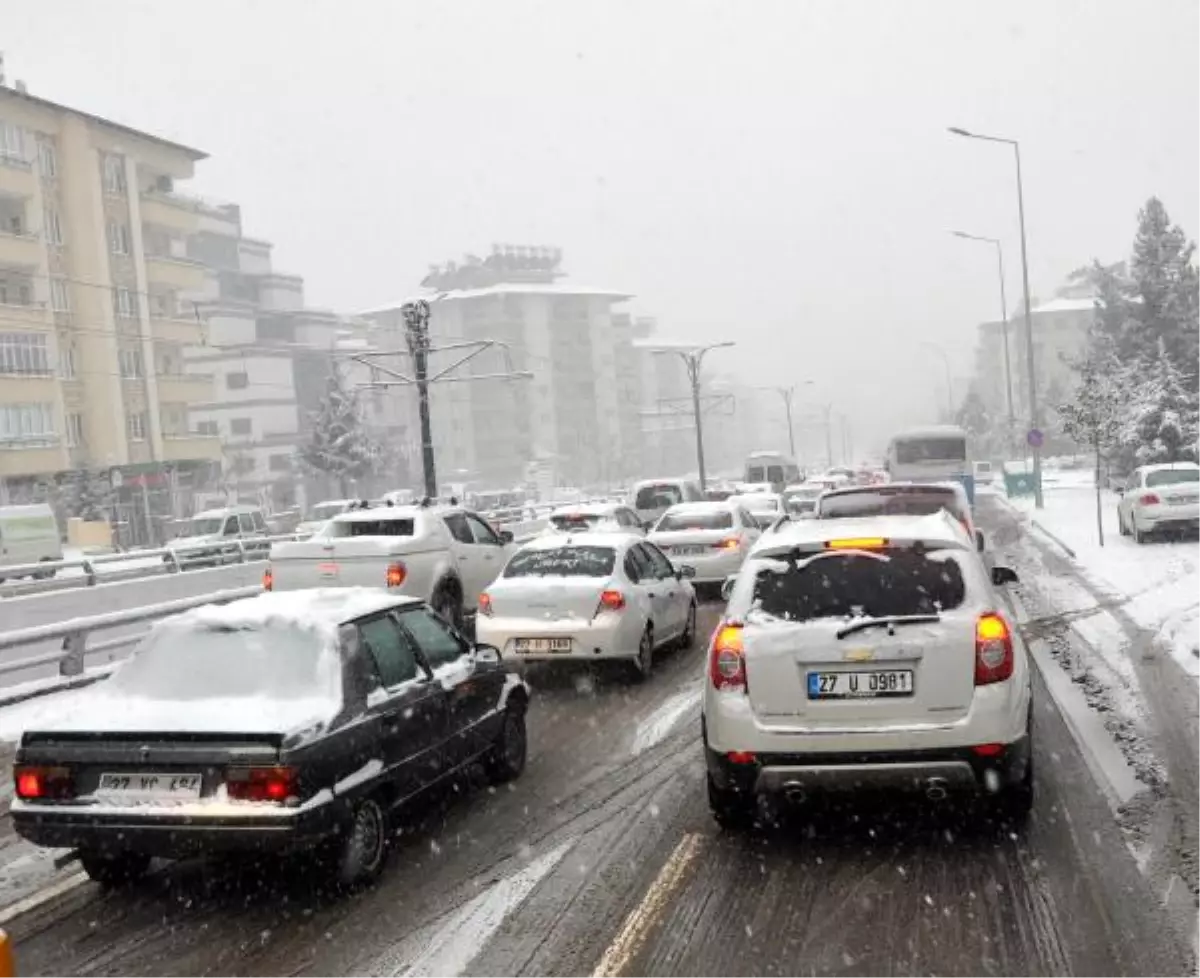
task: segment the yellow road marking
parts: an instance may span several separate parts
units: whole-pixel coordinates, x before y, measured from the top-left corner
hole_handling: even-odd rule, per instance
[[[642,948],[652,928],[667,908],[670,899],[683,882],[684,874],[701,850],[704,837],[695,833],[687,833],[680,841],[639,903],[626,918],[620,930],[603,955],[593,974],[594,978],[613,978],[622,974]]]

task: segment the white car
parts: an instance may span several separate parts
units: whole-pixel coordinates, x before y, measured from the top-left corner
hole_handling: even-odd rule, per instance
[[[680,502],[697,501],[704,501],[706,497],[698,484],[689,479],[667,478],[661,479],[640,481],[633,486],[627,503],[636,511],[644,526],[653,525],[667,509]]]
[[[689,578],[690,568],[675,568],[656,546],[629,534],[590,533],[537,538],[513,555],[498,579],[480,596],[476,628],[477,642],[496,647],[507,661],[582,661],[623,660],[631,664],[638,679],[651,673],[655,650],[674,645],[690,648],[696,635],[696,597]]]
[[[765,530],[786,514],[782,497],[779,493],[767,492],[757,492],[753,493],[742,493],[729,497],[728,502],[742,507],[754,517],[760,528]]]
[[[761,534],[757,521],[748,511],[735,501],[678,504],[667,511],[652,530],[648,538],[675,562],[695,568],[694,585],[721,583],[728,577],[737,573],[750,550]]]
[[[1004,566],[988,571],[964,529],[945,512],[932,515],[793,522],[760,539],[729,592],[728,607],[712,638],[702,708],[709,800],[717,822],[730,827],[752,823],[760,794],[780,794],[799,801],[815,790],[890,787],[920,791],[935,801],[956,790],[985,793],[1015,822],[1029,813],[1033,790],[1030,665],[1021,636],[1001,605],[993,586],[1015,582],[1016,574]]]
[[[627,532],[644,537],[646,531],[636,512],[622,503],[591,503],[557,508],[549,514],[547,533],[578,532]]]
[[[317,532],[334,516],[351,510],[359,505],[360,501],[352,499],[330,500],[319,502],[312,506],[305,519],[295,526],[295,536],[302,538],[311,536]]]
[[[1200,467],[1190,461],[1141,466],[1131,474],[1118,504],[1118,524],[1121,535],[1131,535],[1138,544],[1145,543],[1152,534],[1162,532],[1196,531],[1200,526]]]
[[[781,494],[785,511],[792,517],[804,518],[813,515],[817,504],[817,500],[826,489],[825,485],[810,483],[803,483],[795,485],[787,486]]]

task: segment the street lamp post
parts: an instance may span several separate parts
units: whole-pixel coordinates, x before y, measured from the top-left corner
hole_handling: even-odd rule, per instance
[[[1017,140],[976,133],[957,127],[949,127],[949,132],[963,137],[1008,145],[1013,148],[1015,161],[1024,300],[1024,318],[1026,345],[1026,368],[1028,387],[1028,399],[1031,431],[1038,429],[1040,423],[1036,384],[1035,359],[1027,255],[1027,239],[1026,235],[1019,144]],[[1041,447],[1037,444],[1031,444],[1033,456],[1033,476],[1035,495],[1035,508],[1044,509],[1041,475]]]
[[[993,244],[996,250],[998,265],[999,293],[1000,297],[1006,393],[1006,407],[1010,434],[1015,427],[1012,378],[1009,343],[1008,321],[1002,246],[1000,240],[984,236],[979,236],[956,230],[950,233],[962,239]]]
[[[700,399],[701,373],[702,362],[707,353],[715,349],[730,347],[734,345],[732,340],[697,348],[685,349],[659,349],[652,351],[659,354],[673,353],[679,356],[684,363],[688,374],[691,389],[696,436],[696,450],[700,487],[703,492],[706,488],[706,480]]]

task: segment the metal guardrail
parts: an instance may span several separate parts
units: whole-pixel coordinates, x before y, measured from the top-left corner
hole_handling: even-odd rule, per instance
[[[272,543],[301,539],[297,534],[283,535],[171,546],[151,550],[131,551],[17,565],[0,565],[0,596],[11,597],[51,592],[95,585],[101,581],[107,582],[177,573],[207,562],[210,558],[220,564],[244,563],[253,560],[266,560]],[[100,575],[97,570],[107,564],[155,560],[159,563],[114,570]],[[82,568],[83,575],[68,578],[56,577],[59,570]]]
[[[85,656],[137,644],[146,634],[145,630],[89,645],[89,638],[93,633],[152,621],[208,604],[223,603],[263,593],[260,584],[209,593],[141,607],[68,620],[64,622],[30,627],[0,634],[0,651],[51,641],[61,641],[61,649],[16,660],[0,662],[0,675],[58,662],[60,676],[71,677],[83,675]]]

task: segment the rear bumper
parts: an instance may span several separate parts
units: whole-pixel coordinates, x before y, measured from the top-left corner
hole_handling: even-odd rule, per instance
[[[229,816],[189,816],[114,814],[47,805],[33,806],[15,802],[10,815],[17,835],[39,846],[74,849],[102,849],[108,852],[137,852],[167,859],[221,852],[283,852],[310,846],[338,832],[343,824],[336,801],[288,814]]]
[[[997,786],[1016,785],[1025,775],[1030,755],[1030,740],[1028,734],[1004,746],[998,755],[981,757],[968,748],[886,752],[803,754],[766,753],[756,755],[749,763],[734,763],[728,756],[704,745],[709,775],[719,787],[745,793],[782,793],[867,790],[878,789],[925,791],[935,784],[947,792],[975,792],[986,789],[989,769],[998,776]]]
[[[1144,531],[1197,529],[1200,525],[1200,505],[1193,505],[1179,506],[1158,506],[1146,508],[1138,508],[1134,510],[1134,520],[1139,529]]]
[[[590,621],[579,619],[549,621],[526,618],[513,618],[480,616],[476,617],[476,641],[499,648],[504,659],[515,662],[600,660],[605,659],[631,659],[637,655],[636,639],[629,648],[622,641],[619,618],[612,615],[602,615]],[[517,652],[516,645],[517,638],[533,639],[568,638],[572,641],[571,652]]]

